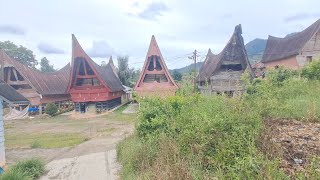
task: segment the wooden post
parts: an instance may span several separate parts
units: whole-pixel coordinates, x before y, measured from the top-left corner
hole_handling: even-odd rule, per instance
[[[5,140],[4,135],[4,131],[3,114],[3,101],[4,100],[0,99],[0,167],[4,167],[6,163],[5,156],[5,146],[4,142]]]
[[[39,109],[39,114],[42,115],[42,105],[41,103],[38,107]]]

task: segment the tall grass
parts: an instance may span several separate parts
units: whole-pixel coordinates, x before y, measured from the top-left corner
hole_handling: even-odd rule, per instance
[[[39,178],[44,172],[44,168],[45,164],[44,163],[41,159],[34,158],[26,160],[22,161],[21,161],[9,168],[4,174],[0,176],[0,180],[33,180]]]
[[[302,77],[300,72],[281,69],[269,73],[268,78],[263,80],[255,80],[247,85],[249,92],[235,98],[229,98],[222,96],[203,96],[199,94],[191,94],[182,89],[176,96],[164,98],[146,98],[140,101],[140,109],[136,126],[136,131],[134,135],[126,139],[118,145],[118,159],[123,166],[121,173],[122,179],[290,179],[280,168],[279,160],[275,157],[271,158],[260,149],[263,144],[261,137],[263,130],[263,119],[268,118],[277,119],[281,118],[294,119],[305,121],[320,121],[320,100],[319,96],[320,82]],[[311,168],[309,177],[315,177],[316,171]]]

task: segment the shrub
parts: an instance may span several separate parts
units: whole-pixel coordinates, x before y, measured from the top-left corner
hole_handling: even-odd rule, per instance
[[[55,115],[58,111],[58,107],[54,104],[52,103],[48,103],[46,106],[46,111],[45,109],[46,114],[50,115],[51,116]]]
[[[0,174],[0,180],[32,180],[31,178],[26,175],[26,173],[19,171],[15,171],[8,169],[10,170],[5,171],[1,176]]]
[[[33,148],[40,148],[41,147],[41,143],[38,141],[36,140],[32,142],[30,147]]]
[[[316,61],[314,61],[310,63],[302,69],[302,71],[301,76],[307,78],[307,79],[316,80],[320,80],[320,60]]]
[[[40,159],[36,158],[32,158],[27,160],[21,161],[17,163],[11,167],[2,175],[0,177],[1,180],[19,180],[31,180],[39,178],[44,172],[44,168],[45,166],[44,162]]]

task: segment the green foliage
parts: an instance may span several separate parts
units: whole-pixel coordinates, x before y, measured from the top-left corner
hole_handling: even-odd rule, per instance
[[[316,61],[314,61],[310,63],[302,69],[302,71],[301,76],[307,78],[307,79],[316,80],[320,80],[320,60]]]
[[[46,114],[50,115],[51,116],[55,115],[58,111],[58,107],[53,103],[48,103],[46,106],[46,111],[45,109]]]
[[[320,101],[319,97],[320,83],[313,78],[301,77],[299,71],[288,70],[281,67],[268,73],[266,79],[251,79],[246,73],[242,78],[247,87],[247,94],[233,98],[229,98],[222,96],[205,96],[192,92],[191,77],[186,76],[186,81],[182,81],[182,90],[178,91],[176,96],[164,98],[156,97],[141,99],[135,134],[118,145],[119,160],[124,167],[121,173],[124,180],[134,176],[134,179],[285,179],[294,178],[286,175],[281,169],[279,160],[271,158],[260,149],[261,137],[263,130],[263,118],[278,118],[293,119],[305,121],[320,121]],[[299,174],[295,176],[299,179],[311,179],[319,176],[318,165],[315,159],[305,174]]]
[[[32,148],[40,148],[41,147],[41,143],[37,140],[36,140],[32,142],[30,146]]]
[[[129,57],[127,56],[120,56],[117,58],[118,62],[118,74],[119,78],[123,85],[131,87],[133,87],[136,82],[138,79],[140,74],[140,70],[136,70],[133,68],[129,68],[128,61],[129,61]]]
[[[35,67],[38,63],[38,62],[35,58],[35,56],[32,51],[20,45],[20,46],[15,45],[13,42],[9,41],[3,41],[5,42],[0,42],[0,49],[4,50],[10,57],[27,66],[35,69]]]
[[[182,79],[182,75],[179,71],[175,70],[173,70],[172,75],[173,79],[176,81],[181,81]]]
[[[218,96],[212,97],[204,97],[200,95],[193,96],[181,96],[169,97],[165,99],[157,98],[151,98],[142,100],[139,115],[139,120],[136,127],[138,133],[118,146],[118,152],[121,157],[131,157],[130,163],[120,158],[125,167],[123,171],[124,176],[135,174],[135,177],[148,177],[152,179],[162,172],[169,168],[177,169],[180,177],[192,179],[202,179],[206,177],[215,177],[219,179],[232,179],[237,178],[244,179],[270,177],[282,177],[283,173],[277,170],[277,164],[265,159],[263,155],[259,154],[255,143],[262,127],[260,113],[249,108],[249,104],[241,101],[241,99],[230,99]],[[172,152],[162,152],[161,146],[170,147],[174,146],[176,150]],[[170,171],[163,175],[160,179],[167,179],[178,174]],[[141,169],[133,167],[142,165],[142,158],[147,158],[147,168]],[[133,148],[136,148],[137,140],[142,146],[132,152]],[[174,163],[170,164],[171,160],[179,164]],[[153,142],[161,142],[160,145]],[[168,168],[162,169],[158,167],[166,167]],[[139,153],[143,153],[141,158]],[[263,174],[259,172],[263,170]]]
[[[58,107],[53,103],[48,103],[46,106],[46,114],[50,114],[48,115],[53,116],[58,112]]]
[[[299,77],[299,71],[288,69],[282,66],[279,67],[279,68],[272,70],[271,70],[267,72],[268,80],[274,85],[281,86],[285,80],[287,80],[294,77]]]
[[[32,158],[27,160],[21,161],[11,167],[2,175],[0,177],[1,180],[33,180],[38,178],[44,173],[44,169],[45,163],[40,159],[36,158]]]
[[[51,66],[49,60],[45,57],[43,57],[40,62],[40,71],[45,72],[55,72],[56,70],[54,68],[52,64]]]

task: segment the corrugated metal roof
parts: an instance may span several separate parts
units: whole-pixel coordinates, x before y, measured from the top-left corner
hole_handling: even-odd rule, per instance
[[[54,95],[67,94],[67,89],[69,81],[70,73],[70,64],[69,62],[66,66],[59,70],[55,72],[49,73],[40,72],[39,70],[33,69],[26,66],[11,58],[2,50],[0,50],[0,54],[1,54],[0,58],[4,61],[6,66],[13,66],[30,84],[39,94],[44,95]]]
[[[10,101],[6,103],[14,103],[25,104],[29,104],[29,101],[23,96],[19,93],[12,87],[6,83],[4,81],[0,80],[0,96],[2,96],[3,97],[5,101]]]

